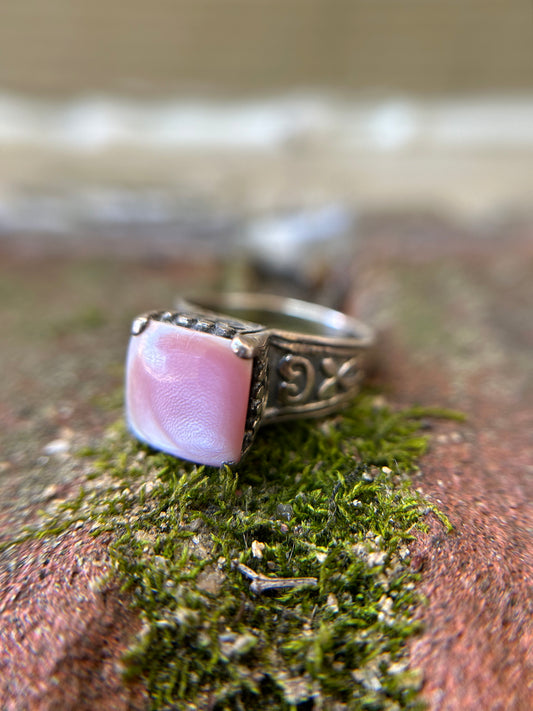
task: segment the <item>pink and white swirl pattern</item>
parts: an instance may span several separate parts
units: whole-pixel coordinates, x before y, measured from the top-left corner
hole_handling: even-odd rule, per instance
[[[155,448],[194,462],[215,466],[239,461],[245,429],[252,371],[252,360],[240,358],[232,351],[230,340],[167,323],[150,320],[142,333],[131,337],[128,353],[126,372],[126,411],[129,427],[135,436]]]

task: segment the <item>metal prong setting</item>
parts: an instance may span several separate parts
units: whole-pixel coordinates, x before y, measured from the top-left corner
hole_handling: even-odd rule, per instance
[[[267,329],[250,333],[245,332],[236,334],[232,340],[231,347],[234,353],[241,358],[250,359],[256,357],[261,350],[266,346],[268,340],[269,334]]]
[[[135,318],[132,324],[131,329],[131,335],[140,335],[145,329],[148,324],[149,320],[149,316],[140,316]]]

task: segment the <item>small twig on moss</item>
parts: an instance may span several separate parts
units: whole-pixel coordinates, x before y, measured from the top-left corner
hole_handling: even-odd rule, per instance
[[[250,589],[253,593],[260,594],[270,590],[294,587],[305,586],[309,585],[314,586],[318,585],[318,578],[310,577],[282,578],[278,577],[268,577],[262,574],[256,572],[247,566],[235,560],[234,565],[243,575],[251,580]]]

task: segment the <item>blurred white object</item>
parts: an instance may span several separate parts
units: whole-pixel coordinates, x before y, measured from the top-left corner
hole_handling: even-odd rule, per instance
[[[325,206],[300,210],[258,219],[250,223],[245,233],[243,246],[252,259],[262,267],[274,272],[282,273],[286,272],[303,273],[313,271],[317,264],[331,264],[337,262],[349,247],[355,224],[355,214],[342,205],[331,204]]]
[[[449,98],[420,100],[415,97],[367,99],[357,97],[344,100],[327,95],[291,94],[264,99],[240,100],[206,100],[197,99],[138,100],[105,96],[87,96],[66,100],[48,100],[3,93],[0,97],[0,146],[38,146],[43,148],[82,152],[95,152],[126,146],[147,149],[242,149],[269,151],[299,139],[312,142],[326,140],[331,146],[379,151],[398,151],[414,145],[430,148],[461,147],[490,148],[533,147],[533,96],[481,96],[467,99]]]

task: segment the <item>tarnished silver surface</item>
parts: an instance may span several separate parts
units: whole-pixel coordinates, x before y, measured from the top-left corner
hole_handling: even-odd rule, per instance
[[[238,357],[254,360],[245,434],[242,449],[243,455],[250,448],[258,428],[263,424],[291,418],[326,415],[347,404],[356,395],[363,374],[362,361],[374,339],[372,330],[361,322],[333,309],[290,298],[268,295],[267,294],[218,294],[191,301],[179,298],[174,311],[154,311],[137,317],[132,324],[132,335],[141,334],[150,319],[170,323],[231,340],[232,349]]]

